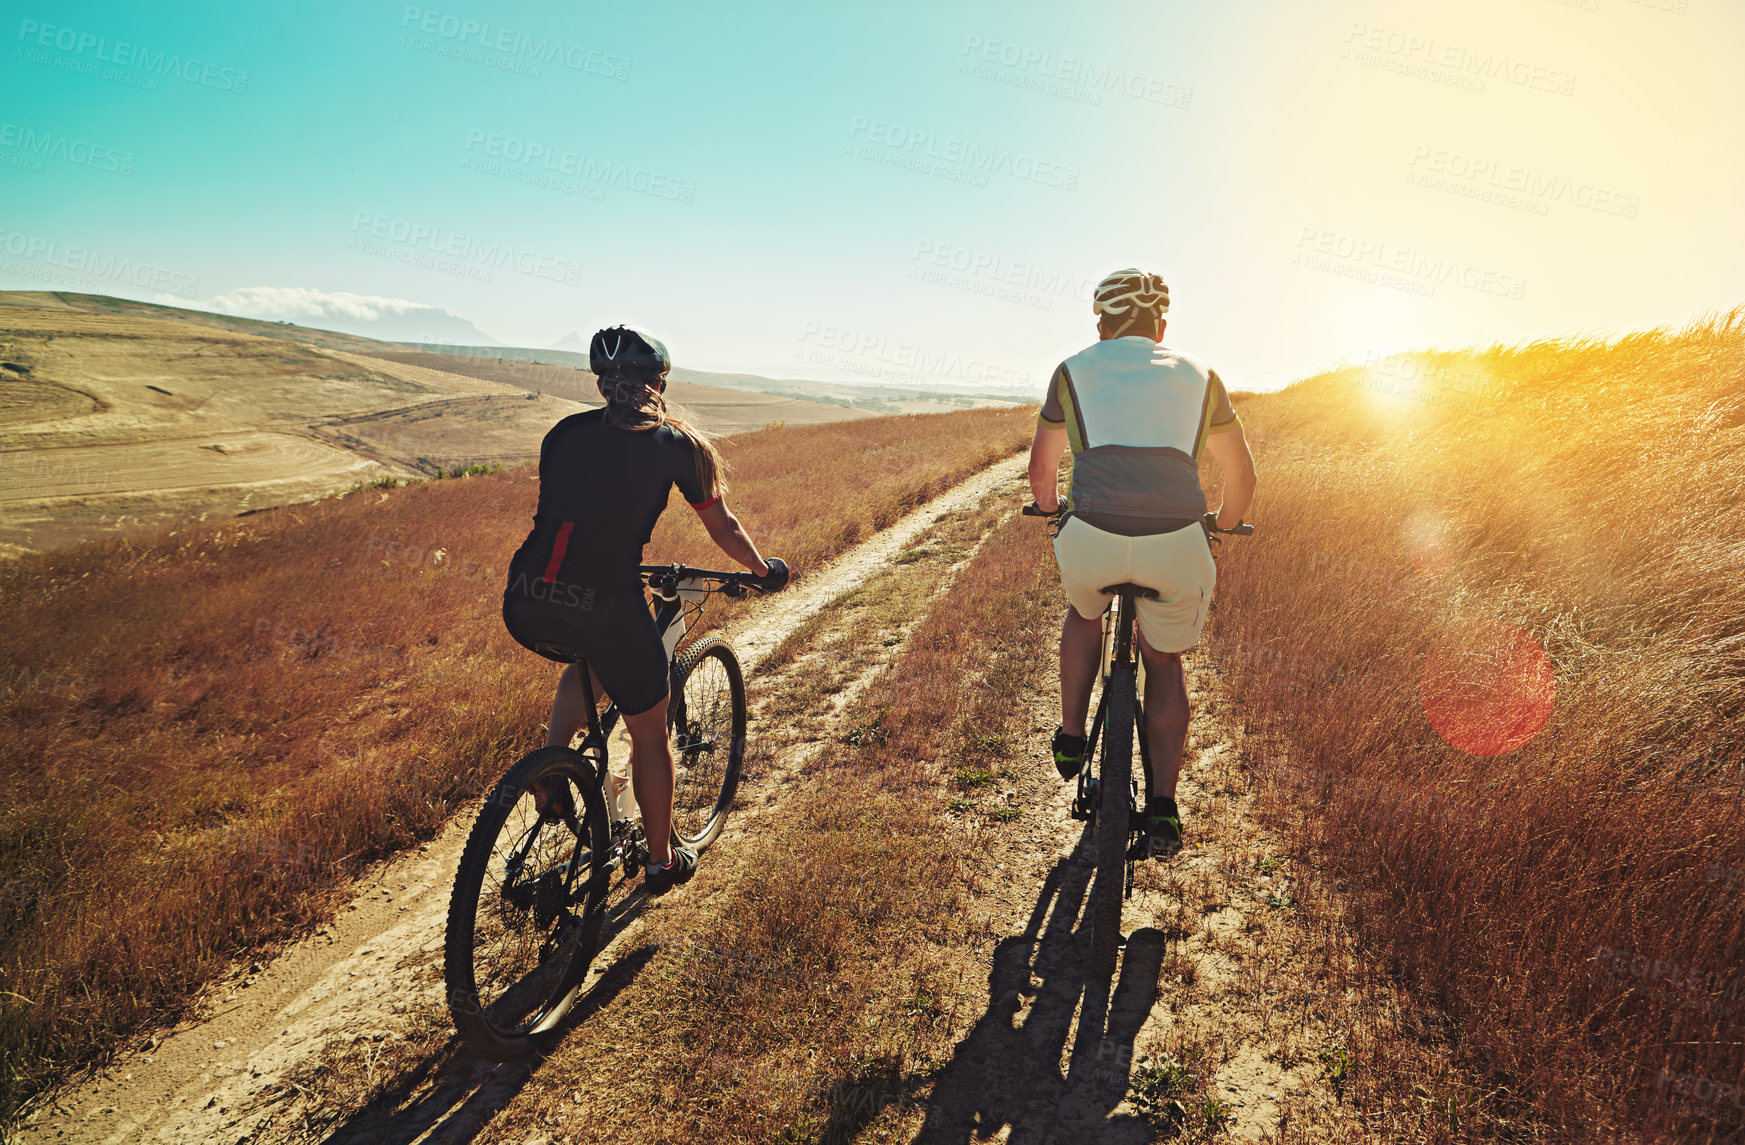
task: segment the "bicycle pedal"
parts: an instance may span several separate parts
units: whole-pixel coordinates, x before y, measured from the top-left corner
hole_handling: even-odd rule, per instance
[[[1142,861],[1148,859],[1167,860],[1181,853],[1182,846],[1179,842],[1171,844],[1143,834],[1130,848],[1127,856],[1130,861]]]
[[[1099,787],[1097,778],[1086,778],[1081,781],[1078,793],[1075,797],[1070,814],[1072,819],[1087,822],[1094,820],[1100,801]]]

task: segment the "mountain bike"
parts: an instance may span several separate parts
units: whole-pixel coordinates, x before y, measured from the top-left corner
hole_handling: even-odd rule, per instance
[[[491,1061],[525,1058],[570,1013],[599,947],[614,875],[627,884],[647,865],[649,850],[641,823],[611,816],[606,790],[609,739],[620,717],[615,703],[598,712],[588,665],[559,646],[541,644],[534,649],[559,660],[578,663],[587,699],[588,725],[571,746],[540,747],[512,766],[483,803],[461,856],[447,918],[444,969],[449,1007],[458,1032],[473,1052]],[[760,587],[751,573],[719,572],[673,564],[639,566],[671,667],[669,725],[676,768],[672,839],[700,853],[719,836],[734,799],[746,742],[747,706],[743,674],[732,648],[719,636],[709,636],[677,651],[712,593],[736,598]]]
[[[1071,811],[1072,819],[1091,823],[1097,834],[1095,845],[1096,869],[1090,900],[1092,974],[1112,981],[1121,939],[1120,927],[1123,904],[1132,894],[1136,861],[1148,856],[1148,840],[1143,829],[1143,794],[1150,793],[1152,772],[1148,737],[1135,731],[1144,727],[1144,711],[1138,688],[1139,659],[1136,647],[1137,599],[1159,599],[1156,589],[1126,581],[1101,588],[1113,597],[1104,614],[1104,669],[1101,692],[1088,736]],[[1206,514],[1201,522],[1210,542],[1222,535],[1253,535],[1253,525],[1240,524],[1230,531],[1217,528],[1213,514]],[[1024,506],[1023,515],[1048,518],[1058,532],[1065,510],[1046,513],[1034,503]],[[1137,737],[1141,767],[1137,776],[1132,766],[1133,748]]]

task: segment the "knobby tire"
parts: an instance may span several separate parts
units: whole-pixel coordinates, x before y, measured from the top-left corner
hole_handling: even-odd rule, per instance
[[[546,747],[526,755],[497,784],[478,814],[461,857],[448,912],[443,966],[448,1003],[458,1032],[470,1049],[486,1060],[511,1062],[536,1051],[541,1036],[556,1027],[569,1011],[598,946],[608,879],[597,871],[608,855],[610,834],[599,777],[591,760],[568,747]],[[575,811],[570,821],[547,821],[536,814],[530,784],[539,778],[568,788]],[[519,849],[524,860],[513,870],[511,860]]]
[[[747,702],[742,670],[730,646],[718,637],[709,637],[687,648],[674,664],[673,700],[668,707],[675,769],[673,836],[679,842],[699,852],[709,846],[720,834],[733,802],[742,767],[747,731]]]
[[[1131,663],[1116,664],[1109,684],[1108,709],[1099,779],[1100,805],[1097,813],[1096,872],[1091,905],[1091,973],[1096,980],[1113,981],[1121,937],[1120,928],[1124,898],[1131,811],[1131,784],[1136,702],[1135,668]]]

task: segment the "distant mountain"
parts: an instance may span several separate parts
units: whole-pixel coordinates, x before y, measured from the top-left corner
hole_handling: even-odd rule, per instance
[[[578,332],[571,331],[558,341],[550,345],[547,349],[576,352],[586,354],[589,348],[589,342],[581,337]]]

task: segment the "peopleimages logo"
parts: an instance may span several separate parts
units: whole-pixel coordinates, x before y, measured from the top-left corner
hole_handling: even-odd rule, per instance
[[[1308,268],[1341,273],[1341,266],[1366,273],[1347,276],[1394,285],[1384,279],[1397,278],[1402,286],[1428,287],[1433,292],[1435,285],[1446,284],[1517,300],[1524,296],[1525,279],[1448,257],[1400,247],[1383,240],[1367,238],[1316,227],[1303,227],[1297,242],[1298,253],[1292,261]],[[1413,293],[1429,293],[1419,288]]]
[[[892,155],[923,163],[927,161],[951,165],[979,175],[997,174],[1068,190],[1076,189],[1080,173],[1078,169],[1005,149],[983,147],[971,141],[954,137],[941,137],[932,132],[912,129],[900,124],[857,116],[852,121],[850,137],[877,147],[862,146],[860,153],[850,144],[850,152],[864,158],[881,159],[877,148],[887,148]]]
[[[893,342],[882,335],[808,321],[803,326],[796,358],[813,364],[830,366],[892,381],[910,380],[921,374],[975,385],[1030,386],[1035,380],[1025,372],[965,357],[959,352],[903,342]]]
[[[78,246],[64,245],[51,239],[0,229],[0,252],[30,260],[25,264],[9,263],[4,267],[9,272],[40,279],[43,275],[31,272],[30,262],[89,281],[126,282],[138,287],[166,292],[185,298],[199,297],[199,278],[173,272],[161,267]],[[50,275],[50,281],[61,281],[65,276]]]
[[[14,149],[39,158],[55,159],[100,171],[126,175],[132,175],[134,154],[48,131],[41,132],[12,122],[0,122],[0,147]]]
[[[1059,56],[1041,49],[971,34],[966,35],[962,53],[971,62],[1000,65],[1017,73],[1028,73],[1056,83],[1035,85],[1032,90],[1100,107],[1103,93],[1116,93],[1186,111],[1191,104],[1193,89],[1145,75],[1069,56]],[[1005,80],[986,70],[973,70],[966,66],[959,69],[967,74],[1023,87],[1033,86],[1016,80]]]
[[[589,185],[612,187],[688,204],[694,200],[696,184],[645,169],[561,149],[553,145],[477,129],[468,130],[466,150],[510,163],[538,169],[551,174],[576,178]]]
[[[1517,59],[1506,54],[1443,41],[1433,37],[1353,21],[1347,36],[1346,56],[1354,62],[1445,83],[1464,79],[1469,90],[1483,91],[1483,80],[1494,79],[1520,86],[1566,96],[1572,96],[1576,75]]]
[[[1040,310],[1051,310],[1057,297],[1089,304],[1094,292],[1094,282],[1062,271],[1052,270],[1031,262],[1014,260],[1003,255],[973,249],[952,243],[922,240],[917,243],[913,265],[906,277]]]
[[[1514,193],[1537,203],[1558,202],[1606,214],[1632,219],[1638,216],[1640,198],[1586,183],[1452,150],[1416,145],[1410,162],[1416,177],[1408,180],[1433,189],[1446,189],[1446,185],[1424,176],[1441,176],[1466,183],[1479,192],[1473,196],[1489,199],[1493,196],[1504,205],[1512,205],[1503,193]]]
[[[165,78],[178,78],[187,82],[239,94],[247,90],[248,72],[167,51],[155,51],[145,46],[117,40],[113,44],[104,36],[22,18],[17,38],[28,47],[53,50],[89,61],[90,74],[98,74],[94,65],[107,64]],[[40,52],[26,57],[35,62],[58,64]],[[68,70],[86,71],[83,65]]]
[[[354,247],[374,254],[362,244],[365,239],[385,240],[428,255],[446,256],[494,269],[506,269],[571,285],[579,284],[582,268],[580,264],[502,242],[486,240],[436,227],[366,210],[358,210],[354,219]]]
[[[477,20],[406,5],[403,13],[401,42],[418,49],[537,76],[538,68],[505,66],[481,54],[489,51],[511,59],[503,63],[554,64],[574,70],[622,81],[628,79],[632,62],[626,58],[562,41],[547,35],[537,37]],[[448,42],[442,45],[431,39],[420,40],[417,35],[407,36],[408,31]]]

